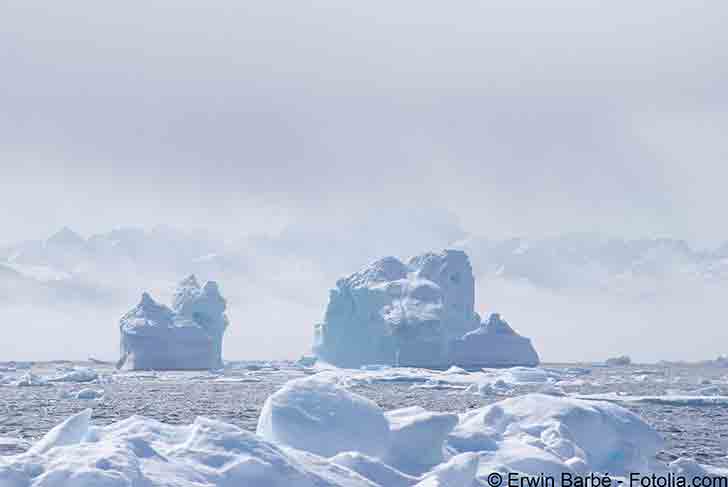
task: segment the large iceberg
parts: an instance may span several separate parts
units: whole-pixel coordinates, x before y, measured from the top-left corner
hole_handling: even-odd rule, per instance
[[[221,296],[217,283],[209,280],[201,287],[193,274],[182,281],[174,295],[172,308],[156,302],[148,293],[144,293],[140,303],[120,319],[121,345],[121,357],[117,367],[129,370],[188,370],[217,369],[222,367],[222,338],[229,321],[224,312],[226,308],[226,300]]]
[[[323,323],[316,325],[314,352],[324,360],[339,366],[356,367],[366,364],[390,364],[407,366],[440,367],[456,364],[481,366],[486,365],[538,365],[539,359],[529,339],[520,336],[496,314],[483,324],[474,309],[474,278],[468,256],[461,250],[445,250],[440,253],[428,253],[411,258],[406,264],[394,257],[386,257],[338,281],[330,296]]]

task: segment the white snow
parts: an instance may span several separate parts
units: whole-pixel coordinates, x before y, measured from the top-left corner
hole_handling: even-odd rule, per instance
[[[256,432],[265,439],[296,448],[325,456],[332,456],[345,451],[355,451],[374,457],[381,457],[387,450],[389,443],[389,425],[383,411],[373,401],[348,391],[322,376],[317,375],[290,381],[267,399],[261,411]]]
[[[443,462],[443,451],[445,439],[458,422],[458,415],[451,413],[430,412],[419,406],[414,406],[387,412],[386,417],[389,422],[391,444],[387,453],[386,459],[388,463],[407,473],[420,473],[428,470],[433,466]]]
[[[404,473],[378,459],[361,454],[357,452],[345,452],[336,455],[330,459],[332,463],[348,468],[358,473],[377,484],[382,486],[391,487],[408,487],[418,483],[419,477]]]
[[[335,374],[323,373],[289,382],[267,400],[260,417],[257,435],[223,422],[199,417],[190,425],[175,426],[136,416],[105,426],[91,425],[91,409],[80,412],[51,430],[25,453],[0,458],[0,485],[17,487],[110,487],[125,486],[228,487],[246,485],[261,487],[322,487],[326,486],[357,487],[475,487],[493,470],[551,474],[563,471],[602,472],[623,476],[628,471],[650,472],[660,469],[698,474],[718,472],[683,459],[661,467],[653,458],[663,442],[659,435],[635,414],[613,403],[537,394],[513,397],[461,415],[427,411],[419,406],[383,412],[376,404],[337,385]]]
[[[476,473],[478,468],[479,456],[474,453],[465,453],[452,457],[448,462],[438,466],[414,487],[472,487],[475,480]]]
[[[0,485],[43,487],[120,487],[124,486],[233,487],[243,486],[270,487],[294,486],[299,487],[337,486],[348,487],[372,487],[376,485],[354,472],[314,455],[282,448],[235,426],[200,417],[188,426],[173,426],[136,416],[101,428],[89,425],[91,410],[86,410],[70,418],[52,430],[25,454],[0,459]]]
[[[569,469],[568,465],[576,463],[584,466],[590,471],[607,471],[618,476],[630,471],[649,471],[651,461],[662,444],[662,439],[650,426],[633,413],[612,403],[587,401],[571,398],[539,394],[530,394],[508,399],[462,415],[459,423],[448,438],[448,444],[455,452],[488,452],[481,463],[491,468],[501,466],[528,473],[551,472]]]

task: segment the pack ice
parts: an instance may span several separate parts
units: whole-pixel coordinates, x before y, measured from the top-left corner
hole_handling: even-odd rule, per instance
[[[474,278],[468,256],[461,250],[445,250],[439,253],[428,253],[411,258],[406,264],[394,257],[386,257],[338,281],[331,291],[323,322],[315,326],[314,352],[323,360],[339,366],[356,367],[367,364],[383,364],[426,367],[440,367],[455,364],[462,366],[533,366],[538,364],[539,358],[529,339],[519,335],[496,313],[484,323],[474,309]]]
[[[23,454],[0,458],[0,485],[18,487],[94,487],[141,486],[215,487],[240,486],[273,487],[386,487],[427,486],[472,487],[486,484],[486,476],[495,470],[534,475],[561,472],[608,472],[619,475],[631,469],[647,472],[670,468],[687,469],[683,459],[668,467],[653,460],[663,442],[656,432],[635,414],[614,404],[533,394],[512,398],[463,414],[435,413],[416,407],[384,412],[379,406],[320,375],[291,381],[268,399],[260,415],[257,435],[220,421],[199,417],[190,425],[171,425],[136,416],[103,427],[91,424],[91,410],[85,410],[57,426]]]
[[[222,367],[222,341],[224,332],[228,325],[228,319],[224,312],[226,308],[226,300],[221,296],[217,283],[209,280],[202,287],[192,274],[180,283],[174,295],[171,308],[155,301],[148,293],[144,293],[139,304],[123,316],[120,321],[121,343],[121,356],[117,367],[129,370],[187,370],[216,369]]]

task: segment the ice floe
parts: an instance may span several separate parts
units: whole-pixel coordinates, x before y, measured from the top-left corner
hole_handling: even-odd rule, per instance
[[[256,435],[226,423],[202,417],[187,425],[171,425],[136,416],[105,426],[94,426],[90,409],[69,417],[20,455],[0,457],[0,486],[25,487],[209,486],[304,487],[411,487],[474,487],[485,484],[486,475],[495,471],[535,475],[565,472],[608,472],[619,477],[629,472],[678,472],[687,475],[715,475],[726,472],[682,458],[666,465],[655,460],[664,440],[643,419],[616,403],[625,400],[644,400],[648,397],[591,395],[580,398],[562,395],[558,384],[587,374],[582,372],[539,369],[529,374],[519,369],[419,371],[408,373],[393,367],[372,367],[367,370],[329,370],[288,382],[268,398],[261,412]],[[461,414],[433,412],[418,406],[385,411],[380,406],[348,389],[349,379],[356,375],[379,379],[400,376],[424,375],[426,381],[436,377],[470,389],[506,387],[511,391],[527,386],[545,392],[518,395]],[[700,396],[700,400],[728,400],[720,396]],[[680,400],[680,396],[654,396],[666,400]]]
[[[491,469],[500,466],[527,473],[561,470],[576,462],[590,471],[606,471],[619,475],[629,471],[648,471],[652,460],[662,444],[662,439],[652,428],[635,414],[614,404],[603,402],[592,402],[571,398],[539,394],[530,394],[508,399],[462,415],[459,423],[448,438],[448,446],[457,452],[487,452],[481,461]]]
[[[364,454],[377,457],[381,456],[387,451],[389,444],[389,426],[383,410],[370,400],[350,392],[328,380],[317,375],[290,381],[267,399],[261,411],[256,432],[265,439],[310,452],[326,456],[332,456],[344,451],[357,451]]]
[[[703,406],[728,405],[728,395],[702,395],[680,394],[650,395],[631,395],[612,392],[607,393],[585,394],[581,394],[574,396],[584,400],[605,401],[617,403],[643,403],[658,404],[678,406]]]
[[[48,379],[49,382],[76,382],[80,383],[87,382],[91,382],[97,380],[99,376],[98,372],[93,369],[85,367],[77,367],[72,369],[63,371],[58,375]]]
[[[104,390],[97,390],[89,388],[86,388],[79,391],[75,394],[75,398],[81,400],[93,400],[101,398],[104,394]]]

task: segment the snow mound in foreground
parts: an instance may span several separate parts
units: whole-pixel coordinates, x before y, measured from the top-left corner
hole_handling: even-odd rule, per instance
[[[191,425],[175,426],[140,417],[132,417],[105,427],[97,427],[89,425],[90,409],[70,418],[52,430],[26,454],[0,459],[0,485],[44,487],[120,487],[125,486],[236,487],[240,486],[273,487],[289,486],[304,487],[334,486],[357,487],[371,487],[375,485],[354,472],[319,457],[285,449],[232,425],[200,417]]]
[[[449,446],[455,451],[488,451],[482,462],[494,466],[504,466],[527,473],[552,472],[575,468],[591,471],[605,471],[619,475],[630,472],[647,472],[653,467],[652,462],[663,441],[656,431],[635,414],[615,404],[540,394],[530,394],[508,399],[462,415],[460,422],[448,439]]]
[[[389,425],[383,411],[373,401],[348,391],[322,376],[313,376],[290,381],[267,399],[261,411],[256,432],[265,439],[324,456],[332,456],[344,451],[355,451],[374,457],[380,457],[385,453],[389,444]]]
[[[415,407],[383,413],[375,404],[334,384],[329,378],[315,376],[290,382],[268,399],[262,412],[257,435],[219,421],[199,417],[191,425],[175,426],[136,416],[104,427],[91,425],[91,410],[83,411],[57,426],[25,453],[10,457],[0,457],[0,485],[18,487],[106,487],[137,486],[222,487],[241,486],[272,487],[377,487],[472,487],[485,484],[485,477],[495,469],[533,474],[567,471],[605,471],[619,475],[627,471],[685,470],[698,471],[698,466],[686,463],[659,466],[653,459],[662,441],[655,431],[634,414],[615,404],[536,394],[513,398],[458,416],[446,413],[434,413]]]
[[[419,406],[414,406],[387,412],[386,416],[389,421],[391,444],[387,455],[387,459],[389,463],[408,473],[418,473],[440,463],[444,460],[443,453],[444,440],[457,424],[458,418],[457,414],[447,413],[430,412]]]

